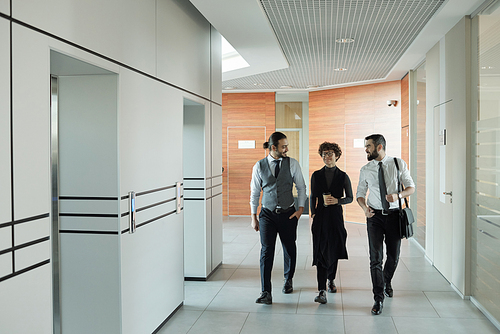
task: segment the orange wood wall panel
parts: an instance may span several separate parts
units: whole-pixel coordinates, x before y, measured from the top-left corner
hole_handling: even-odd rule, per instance
[[[260,159],[266,156],[266,152],[261,146],[274,131],[275,127],[275,93],[224,93],[222,99],[222,107],[223,117],[222,121],[223,135],[223,210],[223,215],[250,215],[250,205],[249,207],[251,173],[253,165]],[[237,140],[256,140],[256,149],[237,149]],[[228,166],[228,151],[230,157]],[[227,205],[230,200],[230,207]]]
[[[401,101],[401,80],[383,83],[341,88],[330,90],[311,92],[309,96],[309,153],[310,161],[309,176],[316,170],[322,168],[323,164],[321,157],[317,153],[318,146],[325,141],[336,142],[341,146],[343,153],[337,164],[343,170],[348,174],[351,180],[355,198],[356,190],[359,178],[359,170],[367,162],[364,148],[354,148],[354,139],[361,139],[373,133],[380,133],[385,136],[387,143],[387,154],[394,156],[401,156],[401,109],[400,105],[388,107],[386,101],[391,100]],[[363,213],[354,199],[353,203],[345,207],[346,221],[358,222],[362,223],[366,221]]]
[[[410,154],[409,145],[409,111],[410,107],[409,90],[409,75],[407,74],[401,81],[401,134],[401,157],[409,166],[409,152]]]
[[[409,111],[410,107],[409,90],[409,75],[407,74],[401,81],[401,102],[400,100],[401,106],[401,125],[402,127],[410,125],[409,124]]]
[[[416,145],[417,149],[416,154],[416,164],[417,174],[416,178],[417,208],[418,212],[417,217],[417,225],[418,229],[417,233],[421,231],[425,231],[426,219],[426,172],[425,168],[426,164],[426,117],[426,82],[417,82],[417,98],[418,100],[416,122]]]

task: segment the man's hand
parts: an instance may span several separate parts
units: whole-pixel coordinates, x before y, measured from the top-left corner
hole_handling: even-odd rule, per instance
[[[366,202],[364,197],[358,197],[356,200],[361,208],[362,208],[366,217],[369,218],[373,217],[375,213],[374,213],[373,209],[366,205]]]
[[[299,210],[296,211],[288,218],[291,219],[294,217],[298,218],[296,219],[300,219],[300,218],[303,212],[304,208],[305,207],[299,207]]]
[[[375,213],[374,214],[374,210],[371,207],[367,206],[366,205],[366,209],[364,209],[365,216],[368,218],[369,218],[373,217]]]
[[[259,230],[259,221],[256,214],[252,214],[252,217],[251,215],[252,220],[251,225],[254,230],[258,232]]]
[[[390,194],[386,195],[386,200],[389,202],[394,202],[398,201],[399,197],[397,193],[393,194]]]

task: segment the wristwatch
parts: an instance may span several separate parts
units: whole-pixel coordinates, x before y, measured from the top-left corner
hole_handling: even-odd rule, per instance
[[[402,193],[398,193],[399,200],[400,199],[402,199],[403,198]]]

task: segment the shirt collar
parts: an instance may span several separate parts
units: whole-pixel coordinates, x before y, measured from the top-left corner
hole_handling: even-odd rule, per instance
[[[276,161],[276,159],[275,159],[270,155],[272,154],[268,154],[267,158],[269,162]],[[277,159],[277,160],[281,161],[283,159],[281,158]]]
[[[378,162],[382,162],[383,165],[387,164],[387,161],[391,158],[386,154],[384,158],[380,161],[375,160],[375,159],[371,161],[374,164],[378,165],[380,163]]]

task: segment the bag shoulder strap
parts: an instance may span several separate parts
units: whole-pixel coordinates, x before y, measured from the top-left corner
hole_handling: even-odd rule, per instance
[[[398,179],[397,177],[398,183],[398,192],[400,191],[404,191],[404,188],[400,181],[400,170],[398,164],[397,158],[395,157],[394,156],[394,160],[396,168],[398,172]],[[402,199],[398,198],[400,211],[402,210],[402,205],[401,200]],[[404,199],[406,207],[408,208],[409,207],[408,202],[406,196]]]

